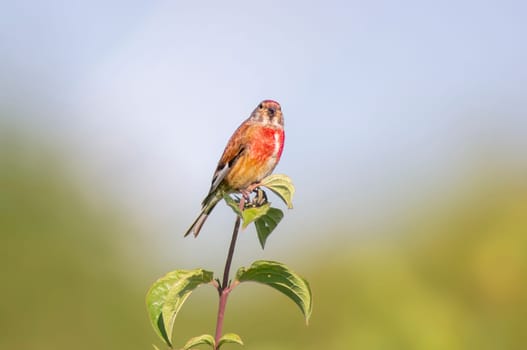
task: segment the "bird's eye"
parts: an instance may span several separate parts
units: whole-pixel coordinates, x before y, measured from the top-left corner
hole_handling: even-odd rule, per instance
[[[259,109],[263,109],[263,104],[262,102],[259,106]]]

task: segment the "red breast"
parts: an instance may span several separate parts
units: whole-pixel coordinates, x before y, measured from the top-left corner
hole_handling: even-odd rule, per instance
[[[280,159],[284,146],[285,134],[283,129],[279,129],[268,127],[262,127],[256,134],[253,142],[251,146],[251,153],[253,153],[254,158],[265,160],[265,159],[272,160],[277,164]]]

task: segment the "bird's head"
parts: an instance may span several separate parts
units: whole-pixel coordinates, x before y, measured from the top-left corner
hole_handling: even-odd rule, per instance
[[[250,119],[270,126],[283,127],[283,117],[280,104],[278,102],[271,100],[264,100],[258,105],[252,113]]]

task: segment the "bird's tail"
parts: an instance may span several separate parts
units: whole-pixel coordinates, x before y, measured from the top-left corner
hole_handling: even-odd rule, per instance
[[[203,225],[211,212],[219,201],[223,198],[223,193],[218,190],[211,193],[207,196],[203,202],[203,204],[201,212],[197,218],[194,222],[186,232],[184,236],[186,237],[192,232],[196,238],[197,237]]]

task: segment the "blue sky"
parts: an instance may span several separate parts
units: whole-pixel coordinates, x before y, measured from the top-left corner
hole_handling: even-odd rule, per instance
[[[62,142],[68,150],[72,167],[85,182],[114,193],[132,213],[140,213],[141,220],[159,233],[159,243],[168,240],[185,247],[189,255],[220,240],[212,228],[216,225],[229,230],[228,208],[219,209],[199,243],[179,238],[197,213],[217,161],[229,136],[261,99],[272,98],[282,103],[286,125],[286,145],[282,161],[276,171],[290,174],[298,188],[294,211],[287,213],[283,226],[289,237],[276,238],[275,248],[294,240],[318,243],[327,237],[302,237],[303,226],[324,231],[333,220],[350,220],[350,235],[360,235],[360,227],[373,227],[379,220],[378,213],[396,213],[414,200],[445,191],[477,157],[495,151],[497,158],[509,158],[512,163],[524,165],[527,142],[527,72],[526,65],[527,5],[521,1],[402,2],[294,1],[248,2],[116,1],[112,2],[21,1],[4,4],[0,17],[0,98],[4,107],[30,111],[24,122]]]

